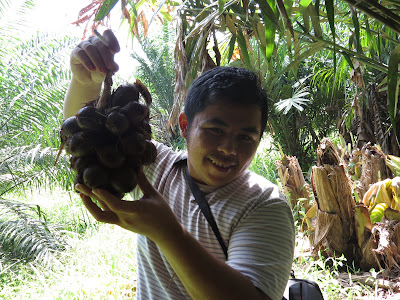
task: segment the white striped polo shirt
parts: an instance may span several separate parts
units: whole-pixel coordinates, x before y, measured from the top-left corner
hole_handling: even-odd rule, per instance
[[[208,191],[203,190],[222,237],[228,248],[228,259],[226,263],[246,276],[261,290],[272,299],[281,299],[288,279],[292,264],[295,238],[292,213],[287,203],[277,187],[266,179],[250,171],[246,171],[243,175],[232,182],[222,187]],[[196,202],[186,181],[184,170],[185,164],[178,163],[186,158],[186,153],[182,152],[175,153],[172,149],[162,144],[153,141],[157,147],[158,153],[156,162],[146,168],[145,173],[152,184],[168,201],[177,218],[188,232],[192,234],[203,246],[220,259],[225,260],[225,256],[215,235]],[[155,243],[144,236],[138,234],[137,251],[138,263],[137,300],[158,300],[169,299],[174,300],[191,299],[178,277],[174,273],[168,262]]]

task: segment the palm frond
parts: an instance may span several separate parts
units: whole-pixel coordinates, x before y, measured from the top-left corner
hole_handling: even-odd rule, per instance
[[[303,111],[304,107],[303,106],[307,104],[310,100],[304,97],[309,95],[311,94],[307,91],[308,87],[303,87],[305,88],[298,89],[294,92],[292,97],[285,99],[281,100],[278,102],[274,104],[277,110],[281,112],[286,115],[293,107],[299,111]]]
[[[39,206],[25,204],[19,202],[0,198],[0,252],[12,258],[21,259],[25,261],[35,261],[45,265],[49,265],[57,259],[57,253],[65,249],[67,245],[59,226],[48,224]]]
[[[3,148],[0,153],[0,196],[16,190],[21,191],[30,187],[47,187],[51,188],[57,184],[70,188],[75,177],[69,166],[68,158],[64,151],[59,158],[57,165],[55,165],[58,149],[50,147],[44,147],[40,144],[35,145],[27,145],[16,147]]]
[[[0,35],[9,35],[13,32],[15,32],[21,29],[26,26],[26,21],[25,19],[28,12],[33,9],[35,5],[33,0],[0,0]]]
[[[76,44],[76,40],[66,37],[59,37],[55,35],[40,34],[25,41],[20,41],[10,38],[0,37],[0,39],[4,39],[6,47],[0,48],[0,78],[2,82],[0,89],[0,174],[3,179],[0,183],[0,191],[1,195],[14,188],[24,188],[33,184],[64,184],[68,186],[72,183],[72,177],[63,159],[55,167],[54,164],[59,145],[59,129],[61,125],[63,98],[70,79],[70,73],[66,67],[65,62],[72,48]],[[38,152],[41,155],[35,156]]]
[[[135,76],[147,85],[151,92],[153,99],[151,110],[154,117],[152,120],[155,130],[155,134],[159,140],[173,147],[181,147],[183,143],[181,137],[175,132],[167,131],[166,126],[169,117],[172,111],[174,103],[174,91],[175,87],[174,82],[174,69],[173,50],[175,38],[170,24],[165,24],[161,33],[152,36],[148,35],[141,44],[145,57],[141,56],[136,53],[131,55],[139,64]]]

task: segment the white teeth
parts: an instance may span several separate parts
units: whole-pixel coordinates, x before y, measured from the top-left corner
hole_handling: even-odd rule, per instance
[[[229,164],[225,164],[217,161],[211,158],[209,158],[211,162],[219,167],[225,168],[229,168],[235,165],[237,164],[233,162]]]

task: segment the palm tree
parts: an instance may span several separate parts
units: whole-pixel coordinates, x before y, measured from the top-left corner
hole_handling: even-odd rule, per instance
[[[141,42],[141,46],[145,56],[144,57],[135,52],[131,56],[140,63],[136,71],[136,76],[150,89],[153,100],[152,107],[152,124],[156,131],[155,134],[158,140],[174,148],[181,148],[185,145],[180,135],[177,126],[173,126],[173,130],[169,131],[165,131],[165,126],[172,111],[174,103],[174,78],[175,80],[174,67],[173,51],[175,40],[175,35],[170,24],[166,22],[162,27],[162,31],[157,33],[152,36],[147,35]]]
[[[49,258],[49,253],[62,249],[62,243],[54,231],[54,226],[49,225],[43,217],[39,207],[33,207],[19,202],[3,199],[8,193],[30,188],[54,187],[59,184],[67,185],[72,182],[66,160],[63,156],[55,167],[54,164],[59,145],[59,129],[61,125],[63,96],[70,78],[70,73],[64,66],[64,62],[76,41],[70,38],[39,34],[23,41],[18,38],[23,22],[23,14],[32,7],[32,1],[13,2],[9,1],[0,1],[0,22],[8,25],[0,28],[0,41],[2,45],[0,52],[0,120],[0,199],[0,250],[5,256],[12,255],[29,260],[35,259],[46,262]],[[20,18],[6,19],[15,11]]]
[[[53,166],[58,149],[59,141],[58,131],[60,127],[62,116],[62,106],[63,98],[70,75],[64,66],[64,60],[68,51],[76,41],[69,38],[60,39],[47,35],[42,34],[25,41],[20,41],[12,37],[5,39],[1,36],[2,44],[8,46],[1,49],[0,76],[2,83],[0,90],[0,124],[1,132],[0,136],[1,172],[3,179],[0,184],[0,195],[3,195],[12,189],[22,187],[28,183],[51,183],[55,177],[61,184],[68,184],[67,174],[58,172],[64,164],[59,163],[58,168]]]

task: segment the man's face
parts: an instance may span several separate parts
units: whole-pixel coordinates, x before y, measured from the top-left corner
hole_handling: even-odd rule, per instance
[[[248,167],[252,160],[260,141],[261,129],[261,112],[259,107],[255,105],[242,105],[234,104],[224,101],[220,101],[215,104],[209,106],[203,111],[196,114],[188,132],[184,130],[187,124],[186,116],[183,113],[180,118],[180,125],[183,137],[187,139],[188,162],[189,172],[196,182],[213,186],[222,186],[227,184],[241,176]]]

